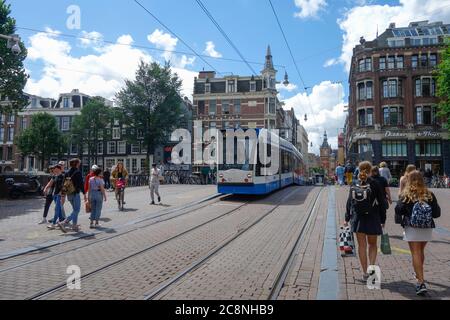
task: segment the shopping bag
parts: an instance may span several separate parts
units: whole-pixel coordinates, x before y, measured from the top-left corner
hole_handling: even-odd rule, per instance
[[[383,234],[381,237],[381,243],[380,248],[382,253],[386,255],[390,255],[392,253],[390,243],[389,237],[388,233],[385,233],[383,229]]]
[[[87,213],[91,213],[91,206],[89,201],[86,201],[85,204],[85,212]]]
[[[354,252],[354,244],[353,235],[349,226],[341,226],[341,231],[339,235],[339,247],[342,256],[348,255],[352,255]]]

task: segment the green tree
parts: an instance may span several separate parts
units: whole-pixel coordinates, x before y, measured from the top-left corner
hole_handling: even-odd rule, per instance
[[[98,163],[98,151],[97,147],[100,140],[106,139],[106,132],[105,128],[110,124],[112,120],[113,112],[111,108],[105,104],[105,99],[101,97],[94,97],[82,108],[81,113],[74,118],[71,132],[72,136],[71,139],[72,143],[77,143],[80,157],[85,147],[87,148],[89,162],[88,165],[91,166],[91,159],[94,163]]]
[[[443,118],[446,121],[445,126],[450,132],[450,37],[446,39],[446,47],[441,56],[441,61],[438,66],[437,71],[437,94],[441,99],[438,107],[439,111],[439,116]]]
[[[147,162],[150,162],[150,157],[154,152],[155,148],[168,141],[169,135],[177,128],[183,120],[183,112],[181,106],[182,99],[180,93],[182,83],[177,74],[173,74],[168,63],[162,66],[156,63],[148,64],[142,61],[141,62],[136,73],[136,78],[134,81],[126,80],[125,86],[116,96],[119,109],[122,115],[122,121],[127,127],[131,129],[127,139],[129,143],[135,143],[139,141],[136,134],[138,132],[142,132],[147,152]]]
[[[55,117],[48,113],[39,113],[32,116],[30,126],[26,129],[17,137],[15,142],[23,155],[35,155],[41,162],[41,170],[45,169],[44,168],[45,161],[50,159],[51,155],[57,154],[61,152],[61,149],[67,149],[67,142],[63,134],[59,131],[56,119]]]
[[[23,66],[23,62],[26,58],[27,54],[27,50],[22,42],[20,42],[21,53],[19,55],[15,55],[11,50],[7,48],[7,41],[4,39],[0,39],[0,98],[3,99],[7,97],[10,103],[2,106],[0,111],[6,114],[7,113],[20,111],[26,104],[26,100],[23,94],[23,88],[25,87],[28,77]],[[0,34],[9,36],[15,33],[16,29],[16,20],[10,16],[11,10],[4,0],[0,0]]]

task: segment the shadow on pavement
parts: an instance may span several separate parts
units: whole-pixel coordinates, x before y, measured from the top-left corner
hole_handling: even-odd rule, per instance
[[[300,205],[304,203],[308,195],[311,191],[315,189],[314,187],[296,186],[290,186],[266,195],[228,195],[221,199],[222,202],[236,202],[251,201],[260,204],[277,205],[281,199],[290,193],[297,189],[296,194],[292,194],[282,205],[296,206]]]
[[[414,300],[429,300],[444,299],[444,298],[448,299],[450,296],[450,288],[446,286],[432,282],[427,282],[428,286],[428,293],[424,296],[417,296],[415,293],[415,289],[414,284],[406,281],[399,281],[395,282],[386,283],[382,284],[382,289],[386,289],[392,292],[400,294],[406,298]],[[443,288],[443,291],[438,291],[434,290],[434,286]]]
[[[437,243],[446,244],[450,244],[450,241],[440,240],[433,240],[429,243]],[[388,236],[391,238],[393,238],[399,240],[403,240],[403,236],[393,235]]]
[[[0,199],[0,220],[10,218],[16,216],[21,216],[26,215],[30,213],[34,213],[37,210],[44,210],[45,198],[37,196],[31,196],[15,200]]]

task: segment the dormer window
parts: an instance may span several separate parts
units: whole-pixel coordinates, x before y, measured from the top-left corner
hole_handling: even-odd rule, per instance
[[[228,83],[228,93],[232,93],[235,92],[235,81],[233,80],[229,80]]]
[[[32,108],[36,108],[37,106],[37,98],[32,98],[31,102],[31,106]]]
[[[275,89],[275,79],[273,77],[269,77],[269,88],[274,89]]]
[[[205,83],[205,94],[209,94],[211,91],[211,84],[209,83]]]
[[[254,81],[250,81],[250,92],[256,92],[256,82]]]
[[[67,97],[63,98],[63,108],[69,108],[69,99],[70,98]]]

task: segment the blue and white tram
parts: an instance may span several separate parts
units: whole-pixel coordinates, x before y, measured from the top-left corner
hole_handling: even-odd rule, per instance
[[[236,164],[237,160],[234,164],[226,164],[225,157],[227,152],[226,147],[226,131],[222,131],[223,141],[224,164],[219,164],[217,176],[218,180],[218,192],[222,194],[253,194],[258,195],[267,194],[287,186],[295,184],[300,185],[304,185],[304,179],[302,170],[304,162],[302,154],[289,141],[279,138],[279,148],[272,149],[269,142],[268,149],[272,152],[279,152],[279,169],[277,173],[272,175],[262,175],[261,172],[262,165],[258,156],[258,152],[255,153],[255,161],[256,165],[248,163],[244,164]],[[262,129],[255,129],[258,137]],[[258,144],[258,151],[260,146]]]

